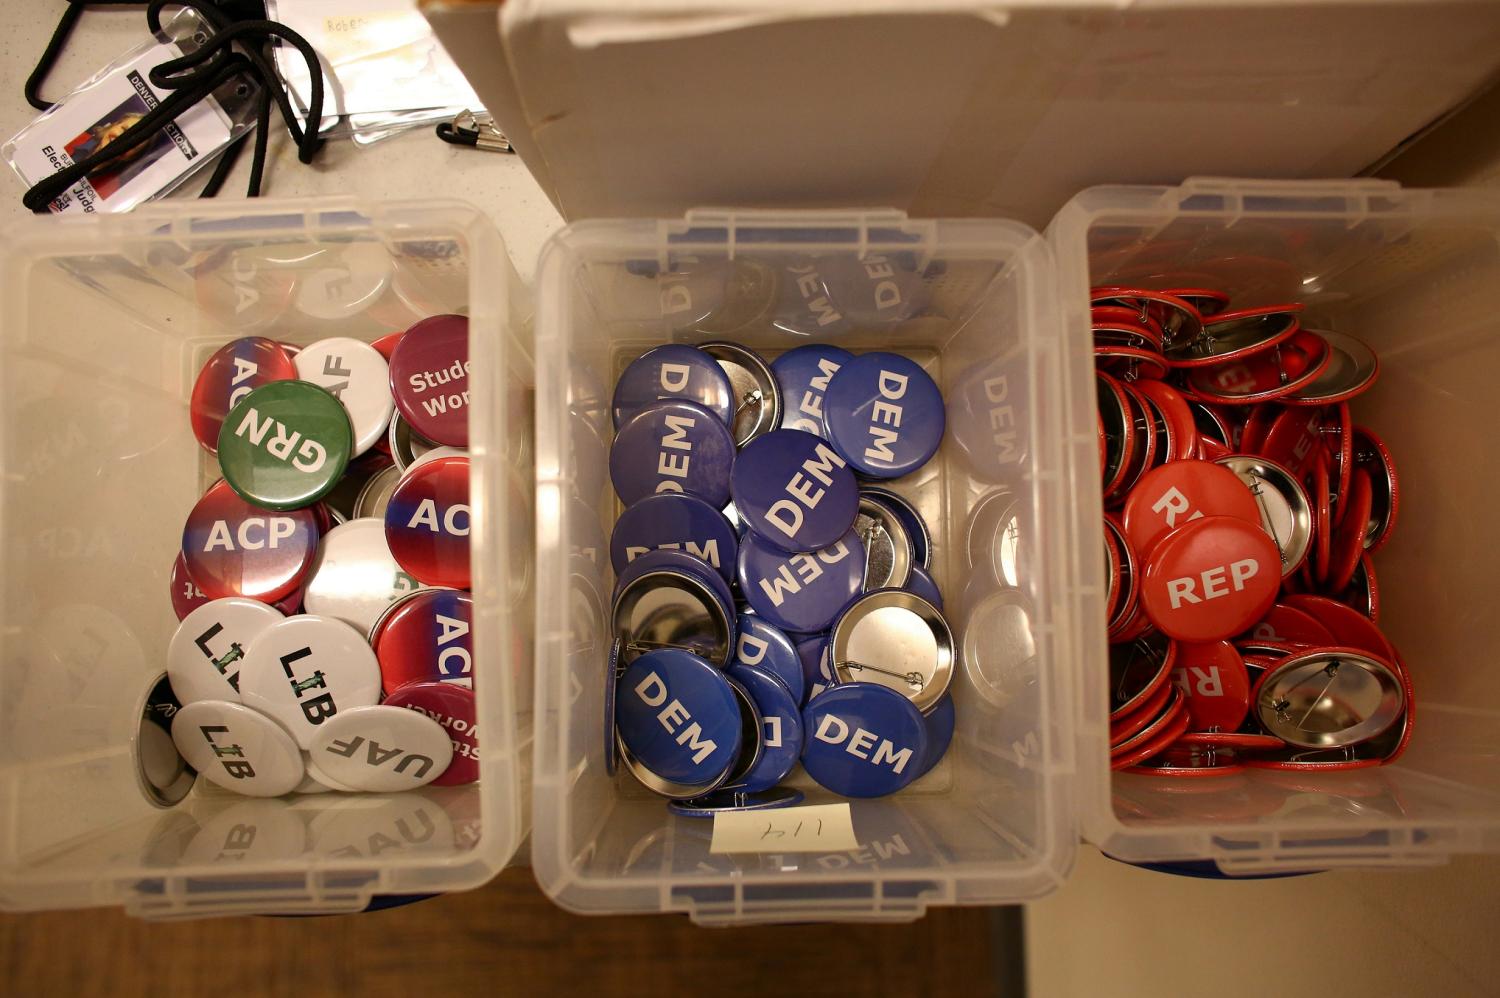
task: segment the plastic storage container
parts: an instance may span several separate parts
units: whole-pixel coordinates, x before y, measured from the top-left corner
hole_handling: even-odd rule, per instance
[[[1069,679],[1092,631],[1081,616],[1098,584],[1081,569],[1075,543],[1094,513],[1070,495],[1076,460],[1096,469],[1091,413],[1066,407],[1064,340],[1048,249],[1035,231],[996,220],[914,221],[897,212],[697,213],[677,221],[586,221],[571,226],[547,245],[539,265],[537,333],[538,577],[537,722],[532,860],[539,883],[562,907],[588,913],[686,912],[696,921],[913,919],[933,905],[1006,903],[1036,897],[1056,887],[1071,867],[1077,833],[1067,790],[1073,742]],[[835,853],[713,854],[710,821],[675,816],[623,770],[604,773],[605,684],[611,586],[607,538],[620,508],[605,475],[612,384],[627,363],[656,344],[726,338],[772,356],[801,343],[823,339],[853,350],[895,350],[922,362],[945,393],[949,429],[937,458],[895,487],[915,503],[932,529],[935,573],[960,647],[977,649],[953,683],[958,728],[950,751],[936,769],[894,797],[850,802],[859,850]],[[898,326],[797,336],[773,324],[784,309],[811,308],[791,269],[816,257],[824,268],[868,263],[918,275],[920,308]],[[968,565],[969,512],[995,493],[1015,498],[1020,541],[1006,586]],[[692,275],[730,267],[729,295],[707,308]],[[799,774],[810,804],[838,800]]]
[[[227,913],[356,911],[377,894],[414,894],[472,887],[487,881],[511,859],[524,835],[530,692],[531,581],[530,366],[527,301],[497,234],[477,210],[451,201],[364,206],[323,198],[314,202],[150,206],[124,216],[38,222],[10,229],[0,244],[0,458],[5,469],[0,502],[0,615],[0,907],[10,910],[121,905],[134,914],[168,917]],[[335,334],[375,340],[430,314],[457,310],[471,316],[472,450],[474,653],[483,760],[479,784],[385,796],[328,794],[263,800],[232,795],[200,781],[178,804],[186,783],[154,796],[142,772],[165,735],[141,715],[176,625],[167,586],[185,515],[217,473],[188,426],[188,399],[202,361],[228,339],[259,332],[297,345]]]
[[[1069,408],[1092,416],[1090,358],[1087,287],[1147,280],[1152,272],[1191,272],[1196,282],[1229,291],[1236,307],[1301,300],[1306,326],[1344,331],[1370,343],[1382,362],[1378,384],[1351,404],[1355,421],[1380,433],[1395,456],[1401,478],[1401,513],[1391,540],[1376,556],[1381,628],[1401,651],[1414,679],[1417,708],[1409,751],[1393,766],[1338,774],[1248,773],[1242,776],[1176,782],[1108,772],[1107,667],[1100,587],[1088,591],[1079,617],[1079,805],[1084,836],[1115,857],[1132,861],[1212,859],[1229,873],[1439,862],[1454,853],[1500,851],[1500,769],[1493,746],[1500,737],[1500,678],[1489,658],[1500,636],[1493,558],[1500,545],[1500,525],[1491,498],[1500,481],[1491,432],[1500,354],[1500,195],[1480,190],[1406,190],[1384,181],[1283,182],[1196,180],[1179,187],[1099,187],[1078,194],[1049,228],[1067,321],[1063,360]],[[1082,528],[1081,567],[1090,581],[1102,579],[1101,524],[1096,515]],[[1098,478],[1086,475],[1075,482],[1079,503],[1099,508]]]

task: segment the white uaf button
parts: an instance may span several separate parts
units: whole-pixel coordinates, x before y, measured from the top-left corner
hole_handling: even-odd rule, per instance
[[[223,701],[205,700],[183,706],[173,719],[172,738],[179,752],[197,772],[218,786],[247,796],[272,797],[291,792],[302,780],[304,772],[300,751],[290,734],[275,721],[242,705]]]
[[[336,337],[318,341],[304,347],[294,360],[298,378],[319,385],[339,399],[349,414],[354,436],[354,448],[351,456],[358,456],[376,444],[386,432],[394,409],[394,401],[390,392],[387,361],[375,348],[362,341],[348,337]]]
[[[359,632],[342,621],[309,613],[286,619],[263,632],[248,649],[240,674],[241,702],[273,718],[290,732],[299,747],[310,749],[317,731],[342,711],[378,703],[382,689],[377,657]]]
[[[402,707],[368,706],[344,710],[319,728],[310,750],[319,772],[340,784],[362,791],[391,792],[419,788],[440,777],[452,760],[452,743],[443,726],[425,715]]]

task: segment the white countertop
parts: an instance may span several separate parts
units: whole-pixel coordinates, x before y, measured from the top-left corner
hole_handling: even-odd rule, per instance
[[[348,140],[331,140],[312,166],[300,164],[278,116],[262,190],[267,197],[301,197],[334,194],[389,200],[441,197],[464,199],[487,212],[499,228],[519,273],[529,281],[541,246],[564,223],[517,156],[448,145],[425,126],[361,149]],[[23,84],[50,37],[63,4],[32,0],[0,4],[0,139],[7,139],[38,114],[23,99]],[[49,99],[57,99],[125,49],[146,39],[144,7],[119,9],[91,8],[85,13],[42,92]],[[31,215],[20,203],[25,187],[12,171],[3,167],[0,182],[0,222]],[[251,156],[247,149],[219,194],[218,201],[243,198]],[[185,186],[193,191],[202,185],[196,179]]]

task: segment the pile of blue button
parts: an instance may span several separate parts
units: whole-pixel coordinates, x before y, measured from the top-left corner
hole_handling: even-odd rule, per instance
[[[611,775],[619,764],[685,816],[796,804],[804,794],[784,784],[799,766],[826,791],[853,798],[879,797],[902,790],[937,764],[951,742],[955,714],[948,688],[957,663],[953,639],[930,568],[930,536],[922,517],[896,481],[919,471],[939,450],[945,422],[942,393],[920,363],[895,352],[853,353],[817,342],[783,353],[771,362],[739,343],[658,345],[627,364],[616,385],[611,408],[616,434],[608,456],[612,483],[624,508],[614,526],[609,549],[617,579],[612,600],[612,644],[606,671],[604,765]]]

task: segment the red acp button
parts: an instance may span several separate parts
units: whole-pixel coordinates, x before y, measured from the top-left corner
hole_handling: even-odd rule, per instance
[[[1248,672],[1239,651],[1228,641],[1180,644],[1177,664],[1171,679],[1183,693],[1189,716],[1189,728],[1193,731],[1234,731],[1243,723],[1250,705],[1250,682]]]
[[[472,599],[468,593],[452,589],[433,589],[414,592],[393,604],[376,624],[371,638],[381,670],[383,687],[388,694],[410,683],[439,681],[472,687]]]
[[[1153,546],[1170,531],[1188,522],[1212,515],[1230,516],[1258,526],[1260,517],[1255,498],[1236,474],[1223,466],[1204,461],[1184,460],[1164,464],[1142,476],[1127,498],[1123,510],[1124,532],[1133,549],[1143,557],[1149,557]]]
[[[252,390],[273,382],[298,377],[293,357],[279,342],[263,337],[244,337],[225,344],[211,356],[199,373],[190,399],[190,420],[193,431],[200,444],[211,453],[216,453],[221,425],[231,408]]]
[[[480,778],[480,762],[474,691],[470,689],[446,682],[421,682],[407,685],[388,696],[383,703],[388,706],[402,707],[420,712],[437,722],[449,735],[453,748],[452,760],[447,768],[431,785],[450,786],[472,783]]]
[[[468,457],[448,456],[413,466],[397,485],[390,498],[385,515],[386,538],[391,553],[401,567],[419,581],[429,585],[466,589],[470,586],[470,546],[469,461]]]
[[[316,555],[320,533],[316,514],[308,508],[274,512],[247,503],[221,479],[201,498],[187,518],[182,537],[182,552],[186,572],[209,600],[235,595],[272,603],[294,592],[302,583]]]
[[[1146,561],[1141,594],[1142,607],[1153,624],[1162,632],[1181,641],[1213,641],[1236,635],[1261,618],[1274,602],[1280,587],[1280,554],[1274,542],[1259,526],[1235,517],[1218,515],[1193,520],[1171,531],[1156,544]]]

